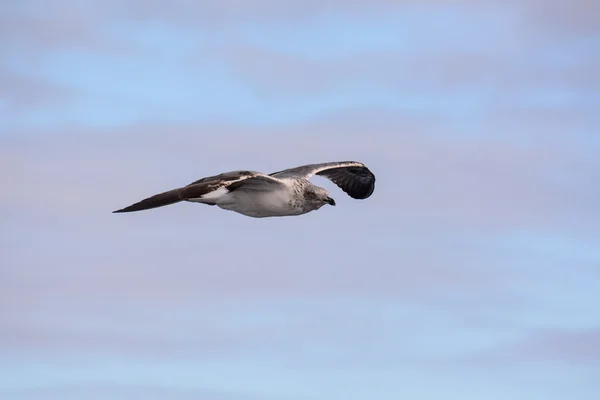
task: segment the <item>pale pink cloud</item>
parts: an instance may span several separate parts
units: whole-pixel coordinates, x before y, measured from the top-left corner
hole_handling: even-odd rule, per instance
[[[501,11],[518,17],[522,28],[530,29],[532,34],[555,37],[563,33],[597,32],[594,17],[598,12],[597,2],[590,0],[577,0],[569,3],[532,0],[510,2],[501,6],[492,1],[454,0],[447,1],[441,0],[416,1],[412,0],[379,0],[375,1],[359,0],[345,1],[335,0],[319,1],[313,0],[284,2],[272,0],[249,2],[238,0],[219,1],[215,0],[201,1],[179,0],[168,2],[157,0],[144,1],[136,0],[96,2],[82,2],[67,0],[58,0],[49,4],[37,1],[21,2],[17,5],[5,4],[0,15],[0,40],[4,43],[26,43],[44,46],[84,45],[88,48],[121,49],[128,48],[120,37],[107,35],[113,27],[123,23],[159,22],[185,29],[198,29],[198,24],[211,29],[253,21],[280,24],[301,24],[322,16],[335,14],[377,22],[378,16],[419,8],[426,10],[453,7],[470,18],[480,18],[483,11],[492,15]],[[512,29],[505,32],[512,35]]]
[[[121,37],[111,34],[115,25],[123,21],[122,17],[110,5],[98,2],[87,2],[68,0],[55,0],[48,2],[33,0],[0,5],[0,42],[5,50],[10,50],[10,54],[24,60],[31,65],[39,62],[46,56],[48,51],[55,51],[61,49],[84,49],[90,51],[120,55],[133,51],[131,45]]]
[[[38,352],[53,356],[71,352],[82,354],[108,354],[146,358],[183,357],[193,359],[199,356],[209,357],[253,346],[258,346],[287,337],[302,336],[302,320],[291,321],[284,327],[279,326],[276,330],[271,324],[255,323],[235,329],[228,325],[233,316],[227,307],[216,308],[216,311],[206,306],[199,307],[196,312],[184,312],[176,304],[164,305],[173,311],[165,314],[164,307],[143,308],[127,306],[117,309],[80,307],[76,313],[69,309],[64,313],[55,313],[48,309],[43,313],[28,309],[22,309],[33,314],[19,318],[10,318],[3,323],[0,335],[0,350],[11,355],[23,352]],[[186,315],[183,319],[177,314]],[[120,296],[120,292],[113,295]]]
[[[597,366],[600,359],[600,328],[582,329],[549,328],[545,329],[539,329],[529,333],[526,337],[481,353],[473,358],[474,362],[486,364],[507,365],[530,363],[557,363],[566,365]]]
[[[224,66],[243,79],[245,83],[253,86],[257,93],[270,95],[314,93],[320,91],[338,91],[358,86],[385,88],[390,91],[442,91],[446,93],[477,88],[490,97],[481,101],[492,107],[503,100],[498,95],[551,88],[588,91],[600,88],[600,74],[596,73],[600,66],[600,58],[590,55],[566,64],[552,64],[547,58],[548,45],[540,47],[519,39],[519,33],[512,32],[516,40],[506,49],[492,53],[458,50],[448,52],[433,48],[402,52],[376,52],[364,53],[327,60],[316,60],[307,56],[287,54],[250,46],[240,46],[214,49],[208,53],[223,61]],[[196,59],[190,65],[198,64]]]
[[[357,220],[321,219],[319,231],[328,232],[335,227],[349,233],[333,238],[323,235],[311,240],[307,233],[314,230],[314,220],[294,221],[286,227],[284,223],[259,224],[216,213],[203,213],[190,207],[184,212],[172,212],[159,219],[115,220],[113,215],[75,218],[65,215],[50,221],[31,213],[38,230],[28,232],[28,239],[34,243],[26,248],[13,247],[5,253],[1,296],[2,303],[12,305],[0,311],[3,323],[15,326],[35,321],[38,317],[76,319],[82,313],[100,314],[113,320],[120,315],[125,319],[131,318],[129,310],[145,309],[152,310],[171,307],[188,309],[191,304],[197,312],[241,301],[254,301],[301,296],[357,296],[394,297],[409,302],[459,290],[479,296],[498,290],[510,282],[512,275],[509,271],[496,272],[475,267],[487,249],[470,250],[471,244],[449,240],[437,241],[435,254],[429,254],[427,240],[437,237],[435,233],[408,234],[399,228],[387,227],[367,232],[374,244],[364,247],[364,238],[350,233]],[[329,249],[338,249],[329,255],[306,252],[306,248],[316,247],[312,240],[327,241]],[[392,260],[372,260],[380,253],[388,254],[398,253]],[[212,233],[208,236],[198,233],[198,224],[208,227]],[[287,239],[273,237],[273,229],[279,230]],[[293,240],[297,247],[291,249],[284,240]],[[235,233],[218,226],[225,222]],[[136,325],[142,326],[144,318],[141,314]],[[243,260],[260,260],[249,265]],[[51,248],[46,248],[44,242],[54,243]],[[22,221],[21,225],[31,226],[32,222]]]
[[[75,92],[66,86],[52,83],[40,78],[30,77],[26,77],[0,67],[0,91],[2,94],[2,104],[0,104],[0,111],[4,111],[14,117],[15,113],[21,115],[26,112],[30,112],[35,109],[46,106],[65,104],[75,98]]]
[[[302,22],[308,19],[333,13],[364,18],[372,18],[381,15],[415,8],[428,9],[455,7],[461,12],[468,13],[472,11],[476,13],[483,10],[508,10],[523,19],[523,23],[534,29],[539,29],[549,35],[555,35],[557,31],[571,33],[599,32],[594,17],[599,11],[597,2],[593,0],[577,0],[570,2],[530,0],[520,1],[512,1],[502,4],[489,0],[478,1],[468,0],[429,0],[425,1],[407,0],[353,0],[349,1],[333,0],[320,1],[316,0],[282,2],[274,0],[263,0],[250,3],[242,0],[229,0],[225,1],[213,0],[199,2],[184,0],[166,3],[159,0],[149,1],[131,0],[125,3],[120,2],[113,5],[128,15],[136,18],[193,23],[200,21],[208,23],[235,21],[240,22],[251,20],[297,22]]]
[[[242,0],[209,0],[205,1],[177,0],[168,3],[158,0],[148,1],[131,0],[124,2],[115,2],[111,7],[128,16],[143,19],[171,20],[183,22],[247,21],[252,19],[274,21],[304,21],[309,18],[335,13],[350,16],[369,18],[385,13],[398,12],[408,9],[429,9],[455,7],[459,11],[467,13],[471,11],[477,12],[489,9],[514,11],[545,30],[560,29],[577,31],[582,28],[595,29],[593,16],[597,14],[598,6],[594,0],[577,0],[568,3],[556,1],[527,0],[523,1],[512,1],[502,4],[489,0],[478,1],[470,0],[428,0],[424,1],[408,0],[352,0],[348,1],[336,0],[313,0],[280,2],[276,0],[262,0],[249,3]]]
[[[528,17],[539,24],[544,28],[548,30],[553,29],[557,31],[570,32],[576,34],[598,34],[600,30],[597,20],[597,16],[600,15],[600,3],[594,0],[560,1],[529,0],[522,2],[528,14]]]
[[[59,0],[49,3],[30,1],[25,1],[20,4],[3,5],[3,11],[0,15],[0,24],[1,42],[16,44],[28,43],[49,46],[61,45],[71,43],[93,43],[96,39],[97,31],[101,25],[101,14],[91,12],[89,8],[84,7],[82,2],[78,2],[66,0]]]
[[[158,400],[171,399],[175,398],[179,400],[259,400],[265,398],[246,393],[239,393],[199,388],[183,388],[157,383],[145,383],[141,384],[133,383],[127,384],[115,382],[94,382],[76,383],[71,383],[47,385],[42,387],[7,389],[1,389],[0,394],[12,400],[65,400],[87,398],[92,394],[97,399],[128,400],[133,399]],[[281,400],[299,400],[294,398],[286,397]]]
[[[200,21],[209,23],[222,22],[241,22],[253,20],[266,21],[301,22],[314,17],[331,13],[335,13],[355,15],[376,15],[380,12],[388,12],[401,9],[406,6],[411,6],[419,3],[412,0],[377,0],[373,1],[357,0],[344,1],[338,0],[327,0],[323,1],[315,0],[282,2],[275,0],[262,0],[249,3],[242,0],[228,0],[224,1],[210,0],[201,2],[186,0],[178,0],[168,3],[159,0],[149,1],[132,0],[124,3],[118,3],[116,6],[128,15],[138,18],[147,19],[178,21],[186,23],[191,23]],[[442,0],[429,0],[426,5],[446,5],[449,3]],[[451,4],[471,4],[475,6],[479,3],[468,0],[456,0]]]

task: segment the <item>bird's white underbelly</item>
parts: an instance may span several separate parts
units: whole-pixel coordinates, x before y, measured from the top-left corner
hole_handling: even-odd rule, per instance
[[[248,191],[238,190],[231,193],[225,194],[218,199],[216,203],[220,208],[237,212],[247,216],[259,218],[266,217],[297,215],[302,214],[306,211],[299,207],[294,207],[290,193],[284,190],[271,192],[257,191]]]

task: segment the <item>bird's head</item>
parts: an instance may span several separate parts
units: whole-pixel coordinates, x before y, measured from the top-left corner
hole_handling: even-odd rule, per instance
[[[319,187],[315,186],[313,189],[313,196],[310,197],[314,205],[318,208],[326,204],[330,205],[335,206],[336,204],[334,199],[330,197],[326,189]]]

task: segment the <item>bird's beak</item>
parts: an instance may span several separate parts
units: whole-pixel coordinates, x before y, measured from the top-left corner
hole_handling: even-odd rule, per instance
[[[337,205],[336,204],[334,199],[329,197],[328,196],[325,200],[325,202],[333,206]]]

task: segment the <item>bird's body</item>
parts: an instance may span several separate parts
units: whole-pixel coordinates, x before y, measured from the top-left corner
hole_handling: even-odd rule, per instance
[[[278,172],[267,175],[259,172],[242,170],[229,172],[201,179],[181,188],[168,191],[148,198],[123,209],[115,211],[115,213],[145,210],[184,201],[213,205],[251,217],[257,218],[300,215],[316,210],[326,204],[335,205],[335,201],[330,197],[325,189],[312,184],[308,179],[315,174],[326,177],[335,183],[353,198],[362,199],[369,197],[374,189],[375,178],[371,171],[362,163],[350,161],[307,165]]]
[[[292,179],[282,179],[281,184],[266,182],[263,189],[261,184],[254,188],[248,187],[241,187],[231,191],[226,185],[197,199],[189,199],[188,201],[196,202],[206,204],[214,204],[223,209],[233,211],[251,217],[271,217],[278,216],[299,215],[313,210],[307,204],[299,202],[299,197],[300,193],[298,189],[293,189],[298,185],[298,187],[307,187],[307,185]],[[271,185],[273,188],[266,188]]]

